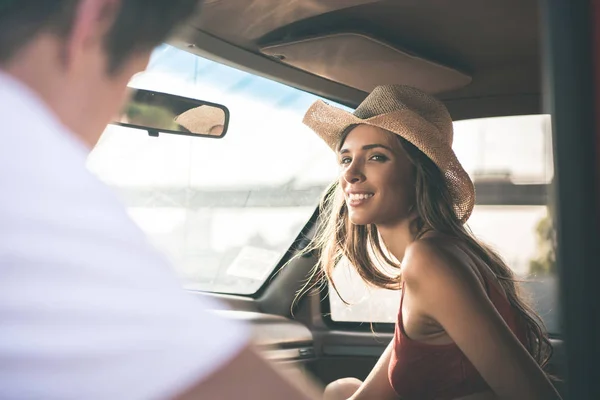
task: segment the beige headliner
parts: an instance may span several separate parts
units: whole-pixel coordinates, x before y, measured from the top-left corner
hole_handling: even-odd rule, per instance
[[[261,53],[261,49],[267,49],[277,45],[306,41],[311,38],[342,33],[358,33],[420,58],[473,78],[466,86],[439,94],[445,102],[455,119],[503,115],[541,113],[541,75],[537,1],[529,0],[291,0],[207,0],[204,5],[201,17],[190,24],[198,31],[180,36],[175,42],[182,46],[191,43],[197,47],[193,51],[319,94],[355,106],[365,96],[369,86],[376,83],[379,75],[389,83],[390,73],[381,74],[381,60],[361,64],[360,74],[375,77],[368,85],[361,85],[355,73],[346,76],[339,72],[325,79],[316,75],[319,71],[330,67],[331,59],[322,56],[323,47],[316,46],[314,64],[313,68],[305,48],[302,61],[292,68],[280,60]],[[423,88],[423,79],[410,82],[414,75],[406,72],[399,74],[398,83],[408,83]],[[375,59],[376,50],[364,48],[365,53]],[[331,79],[344,81],[344,85],[334,83]],[[214,41],[200,40],[207,35]],[[307,69],[312,72],[303,72],[297,68]]]

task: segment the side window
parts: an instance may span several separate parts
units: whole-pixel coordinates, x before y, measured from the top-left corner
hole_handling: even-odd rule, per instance
[[[476,185],[477,203],[468,225],[477,238],[496,249],[521,281],[524,294],[543,319],[551,335],[559,333],[557,284],[553,239],[552,210],[548,195],[553,175],[550,117],[545,115],[524,116],[481,119],[455,122],[454,150]],[[330,289],[330,317],[335,322],[372,322],[391,323],[396,321],[400,296],[399,292],[372,288],[365,285],[348,262],[340,262],[336,269],[334,279],[342,298]]]

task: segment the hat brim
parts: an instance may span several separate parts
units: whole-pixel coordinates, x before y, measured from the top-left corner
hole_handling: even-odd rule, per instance
[[[362,119],[350,113],[319,100],[306,111],[303,123],[313,130],[336,153],[344,132],[349,126],[362,124],[378,127],[398,135],[411,143],[432,160],[443,173],[454,201],[454,209],[458,219],[465,223],[471,215],[475,202],[475,192],[473,183],[456,156],[452,148],[451,143],[441,140],[436,127],[416,113],[408,109],[396,111],[375,116],[371,118]]]

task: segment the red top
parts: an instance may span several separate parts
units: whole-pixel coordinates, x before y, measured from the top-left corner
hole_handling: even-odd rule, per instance
[[[438,400],[453,399],[491,390],[480,374],[455,343],[436,345],[413,340],[407,336],[404,330],[402,314],[403,290],[401,295],[400,308],[394,336],[394,346],[389,367],[389,380],[396,393],[403,399]],[[526,341],[526,334],[517,322],[515,312],[506,298],[495,284],[489,285],[486,280],[485,285],[490,299],[507,324],[524,345]]]

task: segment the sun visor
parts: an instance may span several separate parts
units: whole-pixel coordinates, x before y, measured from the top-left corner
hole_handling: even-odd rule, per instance
[[[372,91],[376,86],[386,84],[403,84],[413,86],[432,94],[455,90],[468,85],[472,80],[471,76],[452,68],[426,59],[362,34],[352,33],[340,33],[266,46],[260,49],[263,54],[276,58],[282,62],[294,67],[345,85],[368,92]]]

